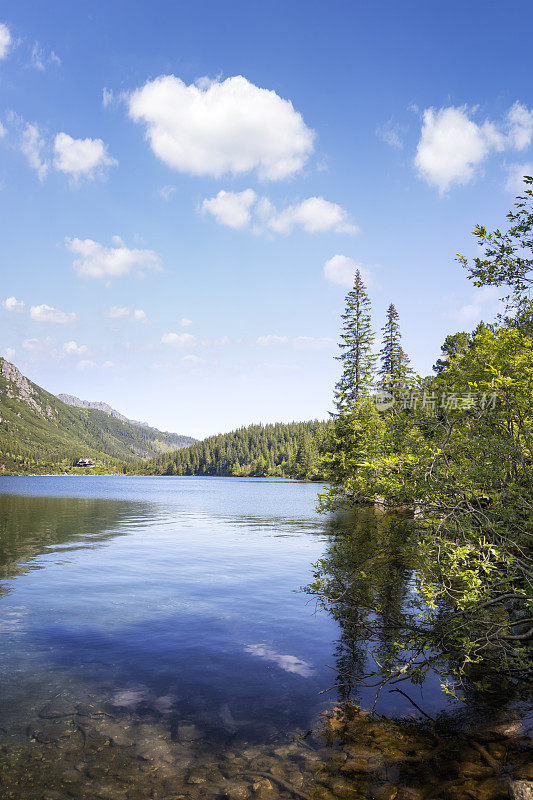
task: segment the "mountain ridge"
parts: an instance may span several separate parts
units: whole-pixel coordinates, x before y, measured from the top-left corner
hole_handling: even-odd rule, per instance
[[[102,401],[90,401],[84,400],[74,395],[61,393],[56,396],[63,402],[73,407],[86,408],[90,410],[100,410],[124,422],[143,427],[158,430],[148,423],[135,420],[129,418],[119,412],[107,403]]]
[[[0,357],[0,471],[19,473],[65,470],[82,458],[87,457],[105,463],[108,468],[119,469],[126,463],[146,459],[188,446],[196,441],[193,437],[162,432],[153,428],[140,426],[113,416],[103,410],[69,405],[28,379],[11,363]]]

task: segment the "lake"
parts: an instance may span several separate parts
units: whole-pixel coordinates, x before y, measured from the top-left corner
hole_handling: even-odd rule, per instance
[[[285,798],[406,797],[500,797],[503,784],[476,749],[426,772],[407,753],[433,754],[436,742],[411,704],[400,694],[387,694],[379,701],[377,718],[363,712],[372,702],[372,689],[358,691],[350,722],[338,715],[339,694],[328,690],[337,680],[347,652],[358,646],[327,611],[318,607],[299,588],[312,580],[313,568],[338,533],[337,525],[315,511],[320,485],[281,480],[212,478],[92,477],[0,477],[0,693],[0,779],[3,798],[51,800],[113,798],[165,800],[211,798]],[[449,707],[436,679],[409,689],[431,716]],[[487,747],[495,755],[523,749],[523,740],[502,744],[502,735],[490,732]],[[464,786],[464,794],[450,793],[454,785]],[[451,775],[449,791],[442,783],[445,774]]]

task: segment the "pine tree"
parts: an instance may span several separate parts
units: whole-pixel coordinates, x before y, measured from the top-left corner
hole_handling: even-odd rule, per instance
[[[382,329],[383,333],[382,346],[380,353],[380,364],[379,373],[381,377],[380,384],[383,389],[393,393],[404,386],[411,372],[408,357],[401,344],[401,335],[399,325],[399,316],[395,306],[391,303],[387,311],[387,320],[385,325]]]
[[[353,288],[347,295],[345,311],[342,316],[343,324],[340,347],[342,352],[338,359],[342,362],[343,368],[341,377],[336,385],[335,392],[335,403],[338,415],[351,412],[356,406],[359,400],[368,394],[373,384],[376,357],[372,351],[374,339],[371,323],[370,308],[370,300],[367,294],[365,285],[359,270],[357,270]]]

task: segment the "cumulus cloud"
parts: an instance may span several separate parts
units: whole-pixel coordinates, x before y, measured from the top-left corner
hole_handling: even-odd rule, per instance
[[[130,274],[133,269],[143,274],[146,269],[160,270],[161,268],[159,256],[152,250],[138,249],[131,249],[127,247],[120,237],[116,236],[112,239],[113,247],[108,247],[92,239],[66,238],[66,247],[77,257],[72,264],[80,277],[101,278],[117,277]]]
[[[205,198],[202,203],[201,208],[202,212],[212,214],[219,223],[237,229],[241,229],[249,225],[251,218],[250,208],[255,204],[257,197],[256,193],[252,189],[248,189],[241,192],[234,192],[221,190],[215,197],[209,199]]]
[[[109,318],[114,319],[129,316],[130,309],[126,307],[122,307],[112,306],[104,314]]]
[[[472,295],[471,302],[461,307],[453,316],[461,322],[473,325],[481,320],[484,314],[493,317],[503,308],[500,299],[503,290],[499,287],[490,286],[486,286],[475,290]]]
[[[3,354],[4,358],[10,361],[16,356],[16,352],[14,348],[8,347],[6,347],[3,352]]]
[[[533,176],[533,162],[527,162],[529,163],[519,164],[516,163],[505,166],[508,174],[505,186],[506,190],[516,194],[521,193],[525,188],[523,180],[525,176]]]
[[[12,37],[9,29],[7,25],[3,23],[0,23],[0,61],[6,58],[8,54],[12,44]]]
[[[202,213],[211,213],[219,223],[237,229],[242,229],[253,225],[254,232],[259,233],[266,230],[277,234],[289,234],[294,228],[299,227],[309,233],[333,231],[343,233],[354,234],[358,232],[358,227],[351,222],[347,213],[342,207],[321,197],[310,197],[298,203],[292,204],[279,211],[267,197],[259,198],[251,188],[240,192],[220,191],[215,197],[203,200],[201,207]]]
[[[0,122],[0,138],[2,138],[6,136],[7,132],[7,130],[5,126]]]
[[[79,356],[83,355],[88,352],[88,347],[85,345],[79,345],[74,341],[68,341],[63,346],[63,350],[66,355],[74,355]]]
[[[469,113],[466,107],[458,108],[450,107],[438,110],[426,109],[423,114],[423,122],[421,136],[417,149],[415,164],[420,174],[430,183],[438,187],[441,193],[445,192],[453,183],[466,184],[473,178],[475,167],[485,160],[492,149],[504,149],[504,139],[492,122],[486,121],[480,126],[469,118]]]
[[[109,154],[107,146],[101,139],[76,139],[64,132],[60,132],[52,140],[42,132],[37,124],[26,122],[17,114],[10,112],[7,119],[19,138],[19,147],[31,167],[37,171],[40,181],[44,179],[51,168],[69,176],[74,185],[82,177],[92,179],[97,176],[104,177],[109,167],[117,165],[117,161]]]
[[[186,317],[182,317],[180,321],[180,326],[183,327],[189,327],[193,325],[193,321],[190,319]]]
[[[179,334],[172,332],[163,334],[161,339],[162,344],[178,347],[188,347],[195,346],[197,343],[196,339],[193,335],[186,333]]]
[[[146,136],[155,155],[169,166],[179,171],[195,175],[210,175],[218,177],[226,173],[241,174],[256,170],[260,178],[274,180],[283,179],[301,170],[313,149],[314,132],[306,126],[302,117],[294,108],[291,102],[280,97],[276,92],[258,87],[241,76],[230,77],[223,81],[202,79],[189,86],[173,75],[163,75],[149,82],[129,95],[128,106],[130,118],[146,125]]]
[[[2,301],[2,306],[6,311],[18,313],[23,313],[25,305],[23,300],[18,300],[13,296],[11,296]]]
[[[341,254],[337,254],[324,263],[324,275],[326,279],[336,284],[346,287],[352,287],[356,271],[359,270],[367,288],[377,288],[370,272],[361,264],[350,257]]]
[[[256,344],[262,347],[265,347],[281,345],[287,343],[288,338],[285,336],[276,335],[272,334],[257,337]]]
[[[36,338],[28,338],[23,340],[22,345],[23,349],[31,351],[36,349],[38,347],[39,343],[38,339]]]
[[[37,171],[40,180],[44,180],[48,171],[50,165],[48,160],[43,155],[43,151],[45,147],[45,142],[37,125],[30,123],[26,123],[22,131],[20,146],[21,151],[26,158],[30,166]]]
[[[77,315],[73,312],[68,313],[54,308],[45,304],[30,307],[30,317],[34,320],[39,322],[59,324],[67,324],[76,321]]]
[[[128,318],[137,322],[146,323],[148,319],[145,311],[141,309],[137,309],[131,310],[127,307],[112,306],[105,312],[105,316],[111,319]]]
[[[32,48],[30,62],[32,66],[40,71],[44,71],[50,65],[54,65],[58,66],[61,64],[61,60],[53,50],[48,53],[40,46],[38,42],[35,42]]]
[[[487,119],[480,125],[472,119],[475,110],[465,107],[448,107],[437,110],[430,108],[423,111],[421,136],[418,144],[415,165],[420,175],[430,184],[436,186],[441,194],[445,192],[454,184],[464,185],[472,180],[478,167],[486,160],[491,153],[506,150],[524,150],[531,142],[533,135],[533,113],[517,101],[508,112],[504,121],[498,124]]]
[[[89,359],[84,359],[77,362],[77,369],[82,370],[91,369],[96,368],[97,364],[93,361]]]
[[[509,136],[510,145],[515,149],[520,151],[526,149],[531,143],[533,135],[533,111],[528,109],[516,101],[507,114],[509,129]]]
[[[296,227],[300,227],[308,233],[314,233],[332,231],[341,233],[356,234],[360,229],[349,220],[347,212],[340,206],[321,197],[310,197],[296,204],[290,205],[280,212],[276,211],[270,202],[264,199],[259,208],[259,214],[267,228],[277,233],[288,234]]]
[[[118,162],[109,155],[107,147],[101,139],[75,139],[66,133],[62,132],[57,134],[54,140],[54,166],[56,170],[67,174],[76,180],[83,176],[91,179],[98,175],[104,175],[107,167],[116,166]]]

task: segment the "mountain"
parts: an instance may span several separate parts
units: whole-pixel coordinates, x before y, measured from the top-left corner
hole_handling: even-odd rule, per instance
[[[158,430],[153,428],[146,422],[142,422],[130,419],[123,415],[108,404],[104,402],[96,401],[89,401],[83,400],[73,395],[67,394],[58,394],[57,397],[64,403],[68,405],[80,408],[86,408],[92,410],[100,410],[122,421],[141,427],[149,428],[153,430]],[[174,434],[168,433],[169,436],[177,436],[182,439],[178,434]]]
[[[331,423],[315,420],[307,422],[280,423],[263,425],[259,424],[248,426],[229,433],[213,436],[173,453],[164,454],[127,470],[156,475],[192,475],[256,477],[282,477],[316,479],[322,479],[322,470],[320,458],[323,442]]]
[[[165,433],[112,416],[104,410],[70,406],[29,380],[11,363],[0,357],[0,470],[6,472],[56,472],[72,466],[78,459],[88,457],[101,462],[114,469],[122,468],[123,463],[147,458],[193,444],[195,440],[191,437]]]

